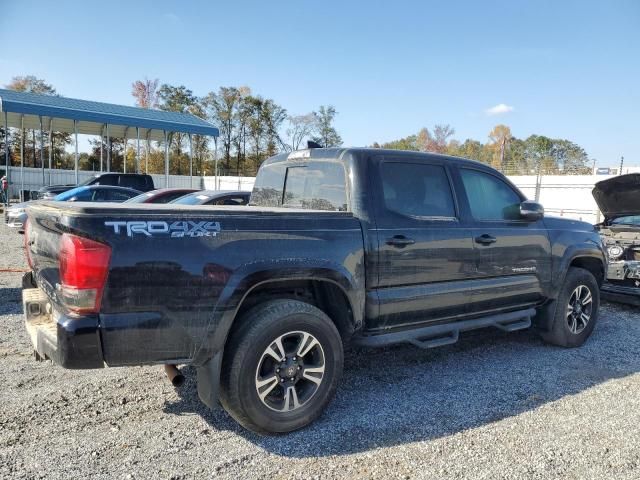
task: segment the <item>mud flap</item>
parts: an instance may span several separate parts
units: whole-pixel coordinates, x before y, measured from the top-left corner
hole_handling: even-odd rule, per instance
[[[222,352],[221,351],[203,365],[197,368],[197,385],[198,395],[200,399],[205,405],[211,409],[216,409],[220,408],[218,400],[220,373],[222,358]]]
[[[547,302],[543,305],[537,308],[537,312],[533,319],[532,324],[535,329],[542,332],[547,332],[551,331],[556,312],[557,305],[557,301],[558,300],[554,299]]]

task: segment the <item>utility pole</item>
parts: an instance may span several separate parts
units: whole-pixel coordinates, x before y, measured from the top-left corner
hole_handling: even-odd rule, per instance
[[[619,172],[619,173],[617,174],[622,175],[622,171],[624,160],[624,156],[621,156],[621,158]]]

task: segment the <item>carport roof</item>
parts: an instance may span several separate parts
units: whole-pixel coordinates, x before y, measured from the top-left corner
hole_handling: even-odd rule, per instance
[[[94,135],[106,135],[105,126],[109,124],[109,136],[121,138],[136,138],[136,126],[142,139],[163,140],[165,131],[186,133],[218,137],[219,130],[211,124],[191,114],[156,110],[54,96],[0,89],[0,124],[4,124],[4,112],[7,112],[8,126],[16,128],[40,129],[40,119],[42,119],[42,129],[74,133],[74,119],[77,123],[78,133]],[[20,121],[22,116],[24,124]]]

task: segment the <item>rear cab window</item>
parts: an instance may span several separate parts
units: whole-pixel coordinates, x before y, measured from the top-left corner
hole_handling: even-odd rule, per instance
[[[279,207],[309,209],[332,211],[348,211],[348,207],[345,168],[342,162],[327,160],[300,163],[284,161],[263,166],[259,171],[251,197],[250,205],[269,207]]]
[[[123,187],[135,189],[136,190],[143,191],[147,189],[147,184],[145,176],[133,175],[122,175],[119,181],[119,185]]]

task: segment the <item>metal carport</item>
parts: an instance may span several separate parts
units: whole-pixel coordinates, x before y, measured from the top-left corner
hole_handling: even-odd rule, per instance
[[[75,134],[75,177],[78,184],[78,146],[77,137],[79,133],[99,136],[109,142],[111,137],[136,140],[136,172],[140,169],[140,139],[165,142],[165,187],[169,182],[169,144],[171,134],[175,132],[189,134],[190,177],[193,171],[193,157],[191,135],[212,136],[215,140],[219,134],[218,129],[206,121],[191,114],[148,109],[54,96],[0,89],[0,112],[4,126],[21,129],[32,129],[49,132],[49,141],[53,131],[71,133]],[[9,131],[6,127],[5,156],[8,176],[9,172]],[[43,175],[43,184],[45,184],[44,149],[44,135],[41,135],[41,147],[40,152]],[[106,171],[110,170],[109,148],[107,148]],[[49,148],[49,170],[52,169],[51,157],[52,149]],[[99,171],[103,171],[102,147]],[[24,154],[21,150],[21,167],[24,167]],[[124,167],[126,173],[126,161]]]

